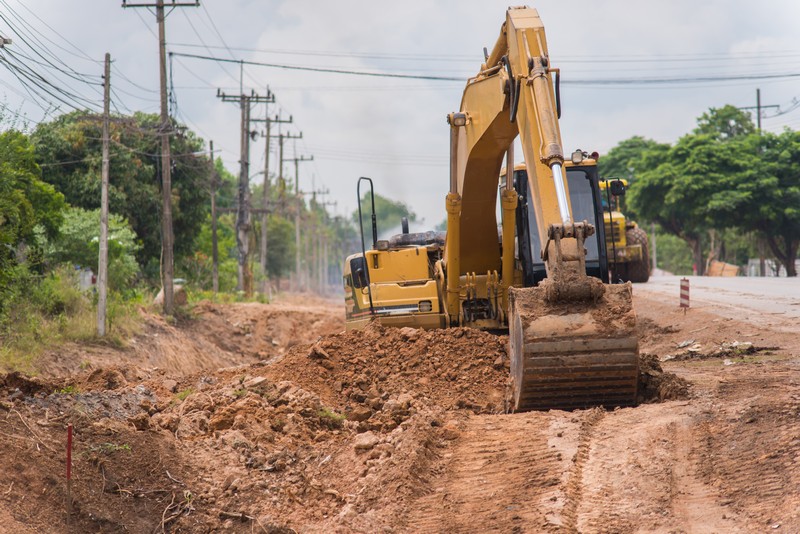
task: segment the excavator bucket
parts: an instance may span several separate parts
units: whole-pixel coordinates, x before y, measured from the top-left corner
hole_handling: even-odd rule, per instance
[[[632,307],[631,284],[608,285],[600,298],[569,302],[554,302],[547,300],[544,287],[510,289],[509,343],[512,383],[512,411],[585,408],[595,406],[615,407],[632,405],[636,403],[638,376],[638,341],[635,330],[636,320]]]

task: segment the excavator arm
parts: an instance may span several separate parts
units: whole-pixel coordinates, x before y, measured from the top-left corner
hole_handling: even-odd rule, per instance
[[[564,158],[558,119],[558,107],[552,77],[557,71],[550,64],[544,27],[535,8],[509,8],[499,38],[478,74],[467,82],[459,111],[448,116],[451,129],[451,160],[450,191],[447,197],[448,231],[443,263],[446,271],[446,311],[450,325],[469,324],[471,316],[464,309],[476,291],[476,280],[484,273],[487,294],[498,269],[502,306],[499,320],[509,327],[514,409],[634,404],[638,372],[638,347],[629,286],[604,286],[600,280],[586,275],[584,240],[595,232],[591,223],[573,220],[564,168]],[[518,197],[513,187],[514,141],[518,135],[524,155],[533,212],[537,225],[548,278],[534,288],[512,288],[515,274],[515,212]],[[502,236],[498,241],[496,214],[498,181],[505,157],[507,174],[501,194]]]

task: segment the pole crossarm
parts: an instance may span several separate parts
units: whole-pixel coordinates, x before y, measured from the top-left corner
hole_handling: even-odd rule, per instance
[[[176,7],[199,7],[201,3],[197,0],[194,2],[187,2],[165,1],[161,4],[155,3],[128,3],[127,0],[122,0],[122,8],[151,8],[160,6],[169,8]]]
[[[222,99],[223,102],[232,102],[239,103],[243,100],[253,103],[275,103],[275,94],[267,89],[267,95],[260,95],[252,91],[250,95],[243,94],[237,95],[230,95],[218,89],[217,92],[217,97]],[[258,120],[250,118],[251,122]]]

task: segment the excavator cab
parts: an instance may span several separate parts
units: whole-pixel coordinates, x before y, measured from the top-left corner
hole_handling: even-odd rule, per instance
[[[603,196],[599,186],[598,173],[595,160],[584,160],[580,164],[566,163],[565,167],[570,201],[575,221],[586,221],[596,229],[596,233],[586,238],[584,243],[586,251],[586,274],[599,279],[605,283],[609,283],[607,250],[605,246],[605,227],[596,223],[603,218]],[[546,278],[546,268],[541,253],[540,233],[537,226],[536,219],[529,210],[533,204],[525,164],[515,165],[514,180],[514,187],[520,199],[516,212],[517,240],[517,260],[521,268],[524,287],[533,287]]]

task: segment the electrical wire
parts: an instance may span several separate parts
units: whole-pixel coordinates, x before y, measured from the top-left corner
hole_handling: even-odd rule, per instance
[[[247,65],[294,70],[342,74],[376,77],[396,78],[405,79],[417,79],[439,81],[465,81],[467,78],[457,77],[449,77],[392,73],[385,73],[339,69],[334,69],[315,67],[258,62],[247,60],[240,60],[217,58],[211,56],[207,56],[177,52],[170,52],[176,56],[196,59],[243,64]]]

